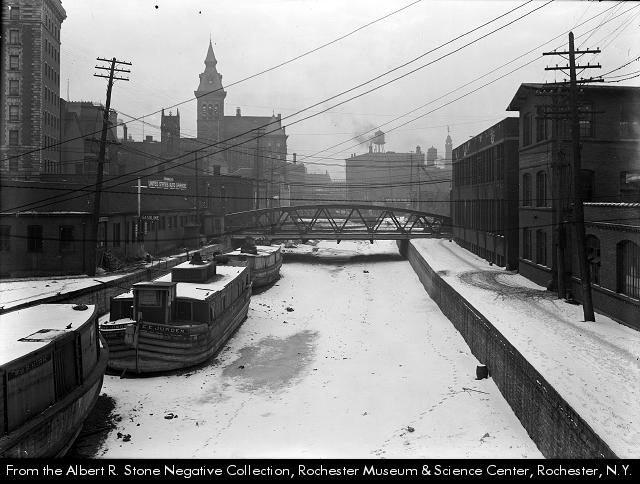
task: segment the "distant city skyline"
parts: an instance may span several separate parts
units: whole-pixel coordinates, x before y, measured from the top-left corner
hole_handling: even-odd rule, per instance
[[[334,179],[344,178],[343,158],[367,151],[365,131],[380,127],[387,135],[387,150],[406,151],[435,146],[442,155],[449,125],[454,147],[510,114],[504,110],[520,83],[553,81],[559,76],[543,69],[559,59],[535,58],[554,48],[566,48],[568,29],[574,29],[578,45],[600,47],[603,53],[582,60],[602,63],[601,74],[616,68],[639,55],[631,47],[637,43],[639,5],[635,2],[602,2],[556,1],[551,3],[499,1],[457,2],[422,1],[309,55],[250,80],[228,87],[232,83],[296,57],[412,3],[408,1],[349,2],[285,0],[204,3],[189,1],[116,1],[108,2],[64,0],[67,17],[61,29],[61,97],[70,99],[104,102],[104,83],[93,77],[95,57],[116,57],[132,62],[130,82],[115,84],[112,105],[136,140],[147,134],[159,139],[160,109],[180,109],[182,137],[196,135],[195,91],[211,37],[226,96],[226,115],[232,115],[238,106],[244,115],[265,116],[281,113],[288,133],[289,159],[294,151],[313,173],[328,170]],[[322,101],[399,66],[521,5],[520,9],[376,81],[330,101]],[[299,118],[315,113],[432,61],[431,65],[379,89],[305,121],[294,124]],[[436,59],[537,8],[535,12],[441,60]],[[296,111],[320,102],[319,106],[289,118]],[[389,121],[424,105],[421,109],[387,125]],[[430,111],[434,111],[403,126],[399,125]],[[131,119],[144,115],[146,124]],[[505,76],[487,87],[477,88],[500,77]],[[498,67],[523,55],[503,69]],[[554,42],[535,48],[557,36]],[[523,69],[508,73],[529,62]]]

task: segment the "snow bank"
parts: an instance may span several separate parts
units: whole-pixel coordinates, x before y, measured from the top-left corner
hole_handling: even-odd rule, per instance
[[[488,262],[446,240],[425,239],[411,242],[433,269],[488,319],[522,354],[612,449],[619,456],[625,458],[640,458],[640,361],[640,333],[620,324],[605,316],[596,313],[596,322],[583,322],[582,306],[570,305],[522,276],[488,264]]]

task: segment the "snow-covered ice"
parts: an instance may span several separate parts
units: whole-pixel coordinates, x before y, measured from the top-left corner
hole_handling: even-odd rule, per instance
[[[432,268],[449,284],[491,321],[494,325],[543,376],[611,448],[620,458],[640,458],[640,333],[600,314],[596,314],[596,322],[584,322],[582,306],[569,304],[522,276],[494,266],[452,242],[441,239],[425,239],[412,242]]]
[[[343,242],[339,245],[322,241],[317,247],[299,246],[310,255],[306,261],[284,261],[281,278],[273,287],[252,296],[248,318],[217,358],[197,368],[168,375],[139,378],[105,377],[103,391],[115,400],[115,411],[121,419],[97,452],[95,457],[122,458],[355,458],[406,457],[451,458],[542,457],[491,379],[475,380],[476,360],[459,334],[426,293],[407,261],[400,258],[395,242]],[[132,436],[125,442],[117,434]]]

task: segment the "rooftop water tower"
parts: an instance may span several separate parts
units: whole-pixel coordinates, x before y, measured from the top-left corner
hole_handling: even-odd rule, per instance
[[[378,153],[384,153],[385,149],[384,147],[385,141],[385,133],[380,130],[379,130],[374,133],[374,137],[372,138],[373,152]]]

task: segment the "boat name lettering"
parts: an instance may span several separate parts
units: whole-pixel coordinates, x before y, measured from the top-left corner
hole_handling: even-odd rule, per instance
[[[23,366],[10,371],[7,374],[7,379],[10,380],[14,379],[27,373],[38,367],[43,365],[51,360],[51,354],[45,354]]]
[[[183,335],[185,336],[189,334],[188,329],[173,327],[159,327],[154,325],[142,324],[141,329],[152,332],[163,334],[170,334]]]

